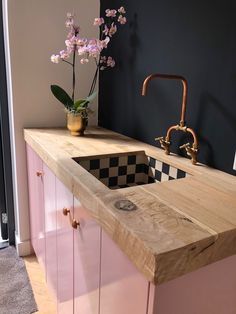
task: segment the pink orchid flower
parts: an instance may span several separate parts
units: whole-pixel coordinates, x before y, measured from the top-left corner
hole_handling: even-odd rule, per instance
[[[110,55],[107,59],[107,66],[109,67],[113,67],[111,68],[115,67],[115,61]]]
[[[84,46],[78,47],[77,50],[79,56],[80,56],[84,55],[88,53],[88,49],[86,45]]]
[[[102,26],[100,25],[104,24],[104,19],[102,18],[95,18],[94,22],[94,26]]]
[[[71,52],[67,50],[64,50],[60,51],[60,58],[62,59],[66,59],[70,57]]]
[[[119,10],[118,8],[118,12],[122,14],[125,14],[126,12],[125,8],[122,6],[122,8],[121,6]]]
[[[58,64],[60,60],[61,56],[60,58],[60,55],[56,55],[54,53],[51,57],[51,62]]]
[[[118,22],[123,25],[126,24],[127,20],[126,17],[125,17],[121,15],[118,17]]]
[[[126,12],[124,7],[120,7],[118,10],[112,9],[107,9],[105,12],[106,18],[100,17],[95,18],[93,24],[96,26],[100,27],[101,32],[99,38],[91,39],[80,37],[80,27],[75,22],[75,16],[71,13],[67,13],[66,26],[68,29],[67,37],[65,41],[66,48],[58,53],[51,56],[51,61],[54,63],[64,62],[72,66],[73,72],[73,84],[71,100],[76,104],[75,99],[76,77],[76,56],[80,56],[80,63],[83,65],[89,63],[92,58],[96,65],[95,73],[88,96],[90,96],[94,94],[99,73],[99,70],[103,70],[115,67],[116,63],[114,59],[111,56],[107,57],[102,55],[105,49],[107,49],[112,39],[112,36],[117,33],[118,27],[127,22],[125,15]],[[78,107],[73,107],[72,109],[68,108],[66,103],[63,103],[67,110],[73,110],[70,112],[77,112]],[[72,56],[72,60],[66,60]],[[54,96],[59,99],[53,91]]]
[[[106,63],[107,59],[107,57],[105,56],[101,56],[100,60],[100,64]]]
[[[113,9],[113,10],[108,9],[104,12],[106,12],[106,16],[109,17],[116,17],[117,11]]]
[[[83,47],[86,45],[87,41],[87,39],[85,38],[78,38],[76,44],[78,45],[76,46]]]
[[[113,23],[115,22],[113,22],[109,30],[109,36],[112,37],[117,31],[117,26]]]
[[[110,38],[108,36],[103,40],[101,42],[102,48],[107,48],[108,45],[110,41]]]
[[[81,64],[87,64],[89,61],[89,59],[87,58],[82,58],[80,61]]]
[[[109,29],[107,25],[105,25],[104,28],[103,33],[107,36],[109,33]]]

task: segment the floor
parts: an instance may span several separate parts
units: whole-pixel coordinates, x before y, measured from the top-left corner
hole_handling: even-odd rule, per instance
[[[35,256],[29,256],[24,258],[25,263],[26,267],[30,280],[34,294],[36,302],[38,306],[38,314],[56,314],[56,305],[49,291],[48,291],[44,275]]]
[[[1,236],[1,222],[0,224],[0,242],[3,242],[3,240]]]

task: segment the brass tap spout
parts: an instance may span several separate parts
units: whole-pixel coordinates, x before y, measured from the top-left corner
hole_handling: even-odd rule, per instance
[[[160,74],[152,74],[146,78],[143,84],[142,91],[142,96],[146,96],[147,92],[147,88],[150,81],[155,78],[159,78],[173,80],[179,80],[181,81],[183,86],[182,103],[181,116],[180,125],[183,126],[185,125],[185,120],[186,108],[187,100],[188,86],[187,81],[184,77],[176,75]]]
[[[193,137],[193,141],[192,148],[189,143],[182,146],[179,148],[187,150],[186,151],[188,156],[190,156],[193,164],[197,164],[197,158],[196,158],[198,151],[198,140],[196,134],[193,129],[187,127],[185,123],[185,116],[186,112],[187,98],[188,86],[187,81],[184,77],[176,75],[158,74],[153,74],[149,76],[148,76],[143,83],[142,90],[142,96],[146,96],[147,92],[148,85],[151,80],[155,78],[158,78],[174,80],[179,80],[182,82],[183,88],[182,99],[181,116],[179,124],[171,126],[168,130],[165,138],[163,137],[159,137],[154,140],[161,142],[160,143],[161,147],[164,149],[166,154],[169,155],[170,153],[170,147],[171,141],[170,139],[172,131],[182,131],[186,133],[190,133]]]

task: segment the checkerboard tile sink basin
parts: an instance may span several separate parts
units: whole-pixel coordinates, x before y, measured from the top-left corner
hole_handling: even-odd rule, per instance
[[[142,151],[138,152],[134,152],[114,154],[96,156],[82,157],[77,157],[72,159],[76,162],[90,173],[105,185],[111,189],[117,189],[129,187],[166,181],[184,178],[190,175],[189,174],[166,163],[160,161],[150,156],[148,156]]]

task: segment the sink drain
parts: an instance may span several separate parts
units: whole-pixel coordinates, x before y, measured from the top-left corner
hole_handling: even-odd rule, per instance
[[[115,203],[115,207],[119,210],[128,211],[133,211],[137,209],[136,205],[130,201],[128,200],[120,200]]]

